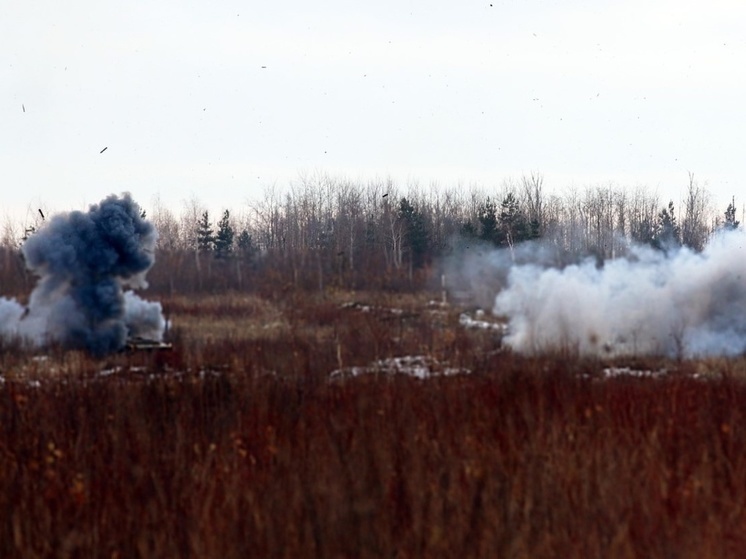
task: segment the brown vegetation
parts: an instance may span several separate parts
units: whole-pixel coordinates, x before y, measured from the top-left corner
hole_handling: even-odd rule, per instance
[[[337,292],[315,297],[292,292],[276,300],[245,294],[190,298],[175,296],[164,301],[175,349],[171,352],[117,355],[98,362],[83,354],[52,349],[41,357],[7,345],[0,353],[0,537],[1,557],[546,557],[739,557],[746,544],[746,454],[744,360],[669,362],[639,360],[615,365],[669,372],[660,378],[603,378],[600,371],[611,363],[562,356],[525,359],[500,350],[495,332],[460,328],[457,311],[427,304],[427,296]],[[383,373],[329,381],[330,371],[391,356],[427,355],[472,373],[421,380]]]
[[[581,360],[571,354],[525,359],[500,348],[500,328],[472,328],[474,320],[461,321],[460,310],[429,301],[441,298],[440,272],[458,234],[464,245],[512,249],[515,243],[540,236],[557,248],[560,259],[592,254],[601,260],[621,255],[628,240],[652,243],[665,232],[697,250],[719,223],[709,224],[706,194],[692,178],[680,229],[672,205],[660,213],[660,200],[641,191],[631,195],[610,187],[569,193],[563,198],[542,195],[542,176],[532,174],[493,198],[460,191],[400,196],[392,183],[360,185],[323,178],[305,181],[283,198],[270,191],[248,216],[221,219],[221,230],[213,237],[207,213],[194,200],[178,221],[167,208],[155,207],[152,216],[161,236],[146,298],[161,298],[173,352],[117,354],[101,360],[55,347],[35,355],[16,340],[0,340],[0,557],[454,557],[738,557],[746,542],[746,435],[741,428],[746,401],[746,359],[687,362]],[[11,235],[0,247],[0,283],[4,294],[26,302],[34,282]],[[603,377],[605,366],[667,372],[653,378]],[[393,357],[400,363],[432,368],[433,377],[421,380],[390,369]],[[487,304],[495,297],[489,270],[477,270]]]

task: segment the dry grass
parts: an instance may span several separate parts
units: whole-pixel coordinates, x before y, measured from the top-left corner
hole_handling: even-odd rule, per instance
[[[600,378],[599,373],[608,363],[550,358],[523,359],[498,350],[493,333],[460,329],[456,311],[430,312],[424,298],[392,299],[377,295],[339,293],[326,298],[293,298],[280,302],[234,297],[166,300],[177,348],[171,353],[118,355],[97,362],[80,353],[52,351],[44,358],[5,348],[0,358],[0,514],[0,557],[456,557],[740,557],[746,545],[746,389],[743,359],[676,363],[650,359],[614,364],[670,371],[664,378]],[[425,354],[471,370],[472,374],[426,380],[372,375],[330,383],[326,375],[340,365],[364,365],[387,356]],[[341,308],[342,303],[355,299],[370,308]],[[261,327],[274,321],[283,325],[276,333]]]

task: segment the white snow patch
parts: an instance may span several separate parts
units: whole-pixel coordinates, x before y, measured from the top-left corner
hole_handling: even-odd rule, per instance
[[[386,314],[392,314],[398,316],[404,314],[404,310],[399,308],[394,308],[369,305],[353,301],[351,302],[344,303],[339,307],[342,309],[353,310],[357,310],[364,313],[375,312]]]
[[[660,378],[666,376],[669,372],[664,368],[656,371],[648,370],[635,369],[628,367],[607,367],[602,370],[602,374],[607,378],[622,377],[654,378]]]
[[[502,323],[491,322],[484,320],[478,320],[470,316],[466,313],[462,313],[459,317],[459,324],[463,327],[467,329],[496,330],[495,331],[505,334],[507,330],[507,325]],[[484,316],[484,311],[477,311],[476,316],[480,318]]]
[[[334,370],[328,376],[332,380],[359,376],[365,374],[379,374],[394,375],[399,374],[420,379],[425,379],[438,376],[450,376],[471,373],[470,369],[449,367],[445,366],[434,358],[426,356],[419,355],[415,356],[408,356],[394,357],[375,361],[367,366],[355,366]]]

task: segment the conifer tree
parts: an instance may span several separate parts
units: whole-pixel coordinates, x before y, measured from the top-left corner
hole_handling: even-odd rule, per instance
[[[235,232],[230,222],[230,217],[229,210],[225,210],[223,216],[218,224],[218,230],[214,240],[214,246],[217,259],[218,258],[225,258],[229,257],[233,249],[233,244]]]
[[[480,204],[478,208],[478,217],[481,227],[479,234],[479,238],[485,241],[497,244],[498,240],[498,224],[497,209],[495,203],[488,197],[486,201]]]
[[[669,201],[668,207],[661,210],[658,216],[658,220],[656,228],[656,233],[652,243],[655,248],[666,251],[680,246],[680,229],[676,219],[673,201]]]
[[[404,222],[404,229],[410,254],[411,261],[415,268],[421,268],[425,261],[425,257],[429,247],[429,236],[424,215],[407,200],[407,198],[402,198],[400,202],[399,217]]]
[[[734,197],[731,202],[727,208],[724,215],[725,216],[725,220],[723,225],[723,229],[728,230],[735,230],[740,226],[740,222],[735,219],[736,215],[736,210]]]
[[[199,252],[207,252],[212,251],[214,239],[212,226],[210,223],[209,214],[206,209],[202,214],[202,215],[197,224],[197,248]]]

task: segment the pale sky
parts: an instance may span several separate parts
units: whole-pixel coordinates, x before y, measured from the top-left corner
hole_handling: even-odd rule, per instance
[[[524,173],[542,172],[548,192],[611,182],[628,187],[644,186],[678,202],[692,171],[725,208],[732,195],[746,199],[746,33],[746,2],[718,1],[451,1],[184,2],[154,0],[142,2],[4,0],[0,5],[0,211],[19,216],[40,205],[57,210],[83,209],[109,194],[128,190],[146,208],[157,195],[178,214],[185,200],[196,197],[214,209],[243,206],[273,183],[281,188],[302,174],[320,172],[357,179],[391,176],[400,183],[478,184],[487,190]]]

